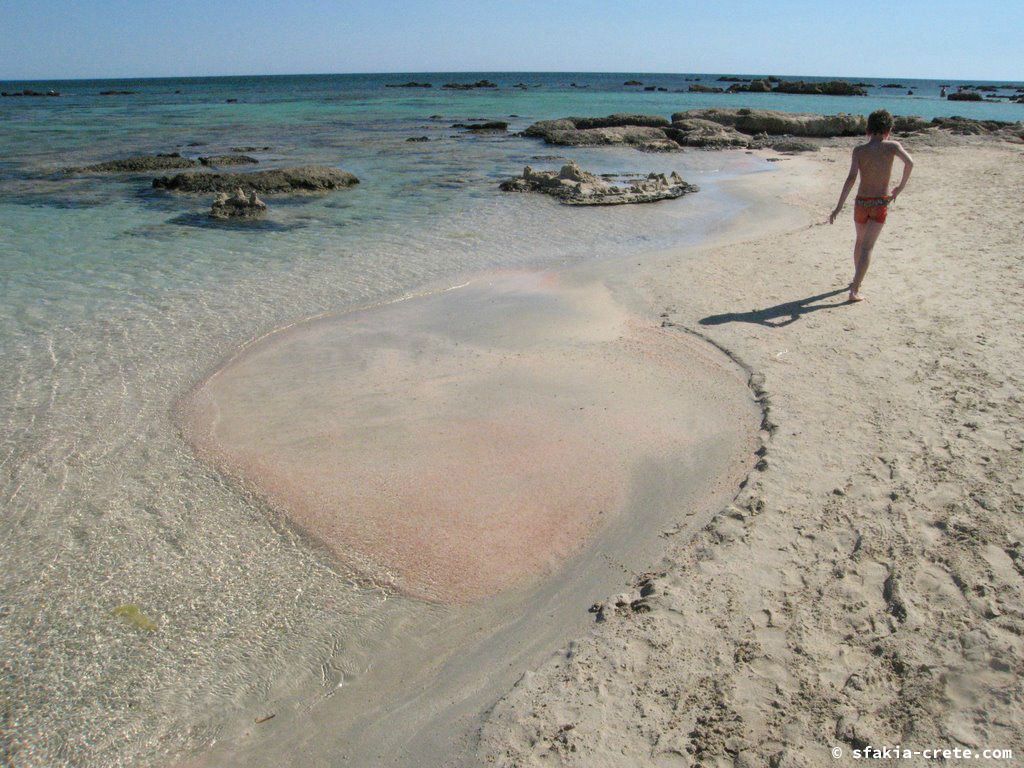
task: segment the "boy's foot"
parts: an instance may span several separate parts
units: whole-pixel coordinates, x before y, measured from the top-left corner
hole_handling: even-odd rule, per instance
[[[851,289],[848,298],[848,302],[853,303],[862,301],[866,300],[864,296],[860,295],[860,293]]]

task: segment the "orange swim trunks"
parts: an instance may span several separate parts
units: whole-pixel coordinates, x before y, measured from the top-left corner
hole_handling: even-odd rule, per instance
[[[858,196],[855,201],[854,212],[854,221],[859,224],[864,224],[871,220],[875,221],[881,224],[885,222],[890,201],[890,197],[860,197]]]

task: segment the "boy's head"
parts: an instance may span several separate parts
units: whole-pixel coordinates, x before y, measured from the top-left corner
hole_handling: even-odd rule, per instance
[[[873,112],[869,115],[867,122],[867,133],[873,135],[886,136],[891,133],[894,125],[894,120],[893,115],[887,110],[881,109]]]

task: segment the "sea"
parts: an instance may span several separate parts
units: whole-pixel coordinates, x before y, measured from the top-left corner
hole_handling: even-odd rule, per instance
[[[867,97],[689,93],[689,85],[728,86],[719,74],[461,72],[164,79],[0,82],[0,91],[58,91],[59,97],[0,98],[0,764],[16,766],[132,766],[172,764],[215,740],[227,718],[286,679],[306,679],[314,695],[325,695],[369,670],[392,600],[387,590],[343,570],[256,498],[199,460],[182,438],[173,415],[177,401],[246,341],[311,315],[351,310],[458,283],[467,276],[491,269],[550,268],[698,243],[744,210],[721,183],[742,174],[771,172],[772,165],[752,155],[698,151],[651,155],[621,148],[562,148],[514,135],[535,120],[626,112],[659,114],[720,105],[825,113],[867,113],[882,106],[897,114],[1022,120],[1024,106],[1004,99],[953,103],[940,97],[941,85],[955,90],[963,81],[845,79],[869,83]],[[81,175],[65,169],[137,154],[175,151],[190,157],[227,153],[241,146],[264,167],[319,163],[353,172],[360,185],[319,197],[271,198],[264,221],[233,224],[208,219],[209,196],[177,196],[152,189],[152,175]],[[570,157],[590,171],[621,174],[677,171],[702,191],[670,203],[602,209],[564,207],[544,197],[502,193],[497,184],[528,166],[554,169]],[[473,135],[452,125],[478,119],[509,121],[509,133]],[[458,91],[440,86],[485,79],[498,87]],[[432,88],[389,88],[408,81],[429,82]]]

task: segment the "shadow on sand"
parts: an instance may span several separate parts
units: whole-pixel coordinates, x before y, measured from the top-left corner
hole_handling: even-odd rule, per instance
[[[848,292],[847,287],[758,310],[739,313],[727,313],[708,316],[698,321],[702,325],[718,325],[734,322],[743,322],[760,324],[769,327],[781,327],[791,324],[805,314],[819,310],[832,309],[848,305],[850,302],[844,300],[825,303],[816,303]]]

